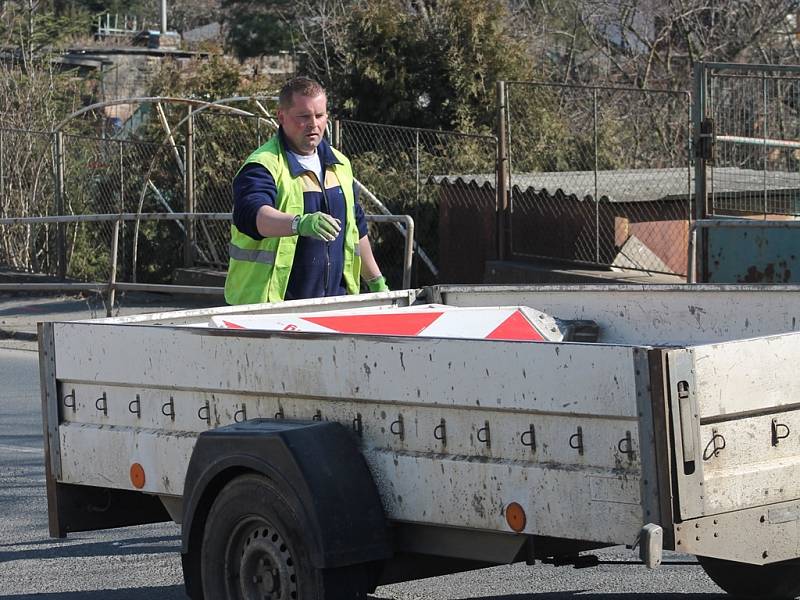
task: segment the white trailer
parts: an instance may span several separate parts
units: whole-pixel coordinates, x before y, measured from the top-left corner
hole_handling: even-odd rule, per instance
[[[639,546],[643,562],[655,568],[664,548],[696,555],[710,576],[730,593],[764,597],[795,597],[800,591],[800,436],[800,288],[796,286],[444,286],[350,297],[43,324],[39,330],[50,535],[172,519],[183,525],[183,572],[191,598],[360,598],[379,584],[502,563],[542,560],[574,565],[583,551],[613,545]],[[279,331],[214,326],[259,315],[280,315],[279,323],[308,312],[376,309],[389,314],[432,303],[453,307],[527,307],[545,323],[597,322],[597,341],[527,341],[523,339],[470,339],[437,333],[429,337],[291,330]]]

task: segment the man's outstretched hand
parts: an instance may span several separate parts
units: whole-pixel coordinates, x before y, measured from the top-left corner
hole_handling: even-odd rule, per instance
[[[325,213],[321,212],[308,213],[301,216],[297,226],[297,233],[302,236],[308,237],[324,241],[332,241],[336,239],[341,230],[341,226],[340,221]]]

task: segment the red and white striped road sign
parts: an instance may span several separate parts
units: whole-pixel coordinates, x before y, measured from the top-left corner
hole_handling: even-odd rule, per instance
[[[238,329],[383,335],[531,341],[562,341],[563,334],[555,319],[528,307],[456,307],[441,305],[428,305],[420,307],[353,309],[351,310],[310,313],[219,316],[212,317],[211,327]]]

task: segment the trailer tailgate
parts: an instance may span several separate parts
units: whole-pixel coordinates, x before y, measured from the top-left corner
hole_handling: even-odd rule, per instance
[[[682,520],[791,501],[800,497],[800,333],[786,334],[709,344],[668,351],[669,392],[679,516]]]

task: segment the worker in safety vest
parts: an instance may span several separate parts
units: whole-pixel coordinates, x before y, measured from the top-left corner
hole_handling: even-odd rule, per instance
[[[389,291],[372,252],[363,211],[356,201],[353,176],[349,159],[331,147],[323,137],[327,122],[327,97],[323,86],[309,78],[296,77],[285,84],[280,93],[277,116],[280,126],[277,134],[250,155],[235,177],[233,184],[234,203],[229,266],[225,287],[225,299],[230,304],[245,304],[359,293],[360,278],[364,278],[371,292]]]

